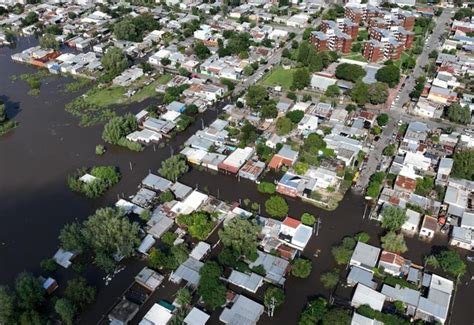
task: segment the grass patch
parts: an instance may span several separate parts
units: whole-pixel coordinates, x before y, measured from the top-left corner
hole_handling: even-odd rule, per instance
[[[172,79],[172,75],[167,74],[162,76],[155,81],[139,90],[138,92],[133,95],[130,99],[131,102],[140,102],[155,95],[156,95],[156,93],[155,89],[158,85],[162,85],[167,83]]]
[[[293,75],[296,70],[297,69],[291,69],[285,70],[283,67],[279,66],[273,70],[263,79],[262,84],[268,86],[280,86],[288,90],[291,86],[293,81]]]
[[[365,29],[360,29],[357,36],[357,40],[360,41],[368,40],[369,35],[367,30]]]
[[[349,54],[344,56],[344,58],[357,61],[364,62],[368,62],[364,56],[359,53],[353,53],[353,52]]]
[[[75,92],[83,89],[92,83],[92,81],[88,79],[84,78],[79,78],[73,82],[66,84],[65,83],[64,90],[66,92]]]

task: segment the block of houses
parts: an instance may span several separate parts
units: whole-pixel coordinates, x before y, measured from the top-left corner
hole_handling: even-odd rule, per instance
[[[244,148],[238,148],[227,157],[223,162],[219,164],[219,169],[225,171],[235,174],[237,174],[239,170],[247,161],[247,160],[251,158],[254,153],[254,149],[249,147]]]
[[[402,287],[398,284],[394,287],[390,286],[391,285],[384,284],[382,288],[381,293],[385,295],[387,300],[392,302],[396,301],[400,301],[404,303],[404,304],[407,309],[406,311],[407,315],[414,316],[419,303],[420,297],[421,296],[419,291],[410,288]]]
[[[425,273],[423,280],[423,286],[428,287],[428,293],[426,297],[420,297],[418,307],[416,313],[415,318],[424,320],[430,322],[439,322],[443,324],[446,322],[454,286],[453,282],[447,279],[434,274],[430,275]]]

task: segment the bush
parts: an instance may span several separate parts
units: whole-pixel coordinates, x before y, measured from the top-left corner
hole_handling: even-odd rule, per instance
[[[49,273],[49,272],[53,272],[57,270],[57,266],[58,266],[54,259],[50,258],[48,258],[41,261],[40,266],[43,271]]]
[[[159,198],[160,202],[164,203],[169,202],[175,199],[174,194],[170,191],[168,190],[161,193],[160,192]]]
[[[105,147],[102,145],[96,145],[95,150],[95,154],[99,156],[102,156],[105,152]]]
[[[285,217],[287,215],[289,208],[285,200],[280,196],[272,196],[265,202],[265,206],[267,214],[272,217],[281,218]]]
[[[314,225],[316,221],[316,217],[308,213],[303,213],[301,217],[301,222],[306,225],[312,226]]]
[[[320,278],[321,281],[323,285],[326,289],[334,289],[339,281],[339,277],[338,270],[334,270],[336,271],[327,272],[322,274]]]
[[[71,190],[78,192],[84,195],[89,198],[96,198],[104,194],[108,189],[116,184],[120,181],[121,175],[115,167],[111,166],[96,166],[91,169],[89,173],[97,179],[90,182],[84,182],[78,179],[87,173],[87,169],[85,168],[78,169],[74,174],[68,177],[68,185]]]
[[[310,275],[312,268],[312,262],[309,260],[301,258],[296,258],[298,259],[295,259],[291,268],[291,272],[293,276],[301,278],[306,278]]]

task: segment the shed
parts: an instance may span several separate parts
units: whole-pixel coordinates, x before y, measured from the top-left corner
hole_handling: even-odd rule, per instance
[[[164,178],[151,173],[149,173],[142,181],[142,185],[145,187],[155,191],[160,191],[162,192],[167,190],[170,189],[173,184],[172,182]]]
[[[178,182],[175,182],[170,188],[177,200],[182,200],[188,196],[193,190],[192,188],[188,186]]]
[[[139,252],[142,254],[147,254],[147,253],[153,246],[156,242],[156,241],[151,234],[148,234],[142,241],[140,245],[137,250]]]
[[[256,324],[264,311],[264,307],[260,304],[240,294],[230,308],[225,308],[220,315],[219,320],[225,324]]]
[[[377,283],[373,281],[373,273],[365,269],[357,267],[358,266],[352,266],[350,271],[347,277],[347,281],[348,285],[353,286],[358,285],[356,284],[360,283],[370,288],[375,289],[376,289],[377,285]]]
[[[179,284],[184,279],[189,285],[197,286],[199,282],[200,277],[199,272],[202,267],[205,264],[191,257],[189,257],[186,261],[179,266],[177,270],[172,273],[170,277],[170,281],[174,282]]]
[[[75,253],[59,248],[57,252],[54,254],[53,258],[57,264],[65,268],[67,268],[72,264],[71,260],[77,255]]]

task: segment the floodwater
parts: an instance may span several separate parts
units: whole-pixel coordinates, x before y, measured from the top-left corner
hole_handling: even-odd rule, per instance
[[[101,143],[102,126],[84,128],[78,127],[78,119],[64,111],[64,105],[77,95],[62,92],[60,86],[69,79],[62,77],[44,79],[40,96],[34,97],[27,95],[28,87],[24,81],[11,82],[10,76],[36,71],[31,67],[14,63],[10,59],[11,54],[33,45],[28,39],[21,39],[16,49],[0,48],[0,95],[7,104],[8,115],[19,122],[19,127],[0,140],[0,285],[10,284],[18,273],[25,270],[39,273],[39,263],[43,258],[52,256],[58,247],[57,237],[63,225],[76,220],[83,220],[99,207],[111,204],[116,201],[118,195],[128,196],[134,194],[141,179],[150,171],[157,171],[161,161],[170,156],[172,147],[175,153],[184,141],[202,125],[199,120],[188,130],[174,138],[164,149],[147,148],[144,152],[136,153],[120,148],[110,148],[102,158],[95,155],[95,145]],[[262,324],[295,324],[308,298],[320,295],[328,297],[331,293],[323,288],[319,280],[320,275],[336,267],[330,252],[332,246],[336,244],[345,236],[366,230],[371,236],[370,243],[378,245],[379,228],[375,222],[362,218],[364,207],[363,198],[349,191],[336,211],[327,212],[293,199],[287,199],[290,206],[290,215],[298,218],[305,211],[322,218],[318,236],[313,236],[303,255],[313,261],[313,271],[309,279],[297,279],[290,276],[285,285],[287,301],[281,310],[277,310],[274,317],[262,316]],[[182,178],[182,182],[202,190],[206,189],[212,195],[231,202],[246,199],[263,204],[267,196],[257,192],[255,184],[229,175],[216,175],[194,169]],[[125,270],[117,275],[110,285],[106,287],[102,278],[104,274],[92,268],[86,271],[85,277],[99,288],[97,300],[80,318],[82,324],[95,324],[105,315],[116,300],[129,286],[145,262],[129,261]],[[89,200],[70,191],[66,183],[67,176],[78,167],[100,165],[118,165],[123,175],[121,182],[100,199]],[[470,308],[473,291],[470,281],[465,285],[470,272],[460,285],[456,295],[451,324],[473,324]],[[416,239],[406,239],[409,251],[404,255],[418,264],[434,249],[446,242],[446,238],[437,238],[433,243],[424,243]],[[149,299],[148,306],[160,299],[171,300],[177,287],[167,284],[165,288],[161,288]],[[59,270],[53,275],[61,283],[72,276],[72,271]],[[121,109],[118,113],[129,111],[135,113],[149,103],[140,103]],[[205,125],[218,115],[210,109],[202,117]],[[263,287],[254,295],[246,294],[261,302]],[[335,294],[341,296],[350,295],[347,289],[339,288]],[[212,314],[211,324],[217,323],[219,311]],[[138,314],[133,324],[145,314],[145,309]]]

